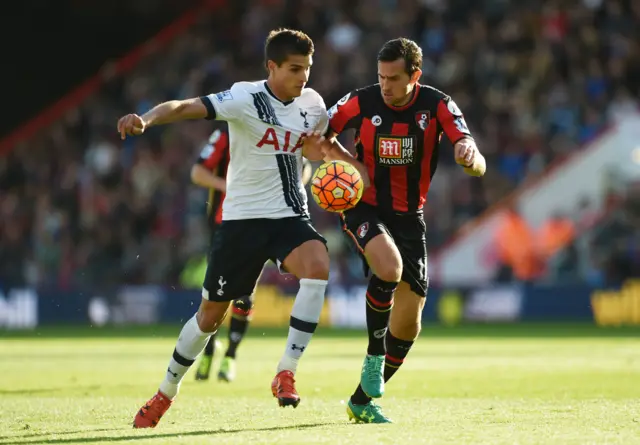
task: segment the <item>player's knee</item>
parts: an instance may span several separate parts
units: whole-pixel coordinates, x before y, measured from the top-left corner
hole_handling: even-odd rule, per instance
[[[216,331],[221,324],[221,320],[217,319],[214,315],[206,312],[200,312],[198,318],[197,317],[199,329],[203,332],[208,333]]]
[[[312,240],[306,242],[299,246],[284,259],[283,264],[285,270],[293,274],[299,279],[307,279],[328,280],[329,274],[329,256],[325,244],[318,240]]]
[[[370,263],[373,271],[377,277],[386,282],[399,282],[401,279],[403,266],[400,256],[395,254],[395,250],[390,250],[382,252],[374,257],[370,258]]]
[[[328,280],[329,274],[329,255],[324,245],[320,245],[318,249],[308,250],[305,255],[300,255],[298,258],[299,264],[297,268],[299,269],[301,273],[297,274],[300,279],[304,278],[322,280]]]
[[[394,323],[391,323],[390,329],[393,336],[402,340],[411,341],[418,337],[421,330],[421,321],[409,318],[405,319],[396,319]]]
[[[217,331],[225,318],[229,304],[228,302],[214,302],[203,300],[198,311],[197,316],[198,325],[201,331],[207,333]]]
[[[390,260],[379,265],[374,271],[377,277],[384,281],[389,282],[399,282],[401,278],[402,272],[402,265],[401,263]]]
[[[251,311],[253,307],[253,302],[251,296],[247,296],[234,300],[233,306],[236,308],[243,311]]]
[[[233,310],[234,316],[243,318],[248,319],[251,315],[253,307],[253,302],[251,297],[247,296],[233,301]]]
[[[327,254],[322,256],[309,258],[305,261],[304,270],[304,278],[322,280],[328,280],[329,276],[329,259]]]
[[[414,339],[419,335],[421,328],[421,322],[423,310],[426,299],[419,294],[413,291],[409,284],[404,281],[400,283],[396,292],[394,306],[391,314],[390,323],[391,333],[398,338],[409,341]]]
[[[400,282],[403,268],[401,256],[397,248],[391,239],[387,235],[382,235],[376,237],[369,242],[365,249],[365,255],[369,264],[375,275],[383,281],[392,282]]]

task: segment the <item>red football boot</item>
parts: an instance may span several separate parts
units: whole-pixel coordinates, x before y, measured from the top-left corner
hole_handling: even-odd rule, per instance
[[[300,402],[300,398],[296,390],[294,375],[291,371],[285,370],[278,373],[273,379],[271,387],[273,396],[277,398],[279,406],[283,407],[290,406],[297,407]]]
[[[133,428],[155,428],[162,417],[172,404],[172,400],[167,397],[159,391],[137,412],[133,424]]]

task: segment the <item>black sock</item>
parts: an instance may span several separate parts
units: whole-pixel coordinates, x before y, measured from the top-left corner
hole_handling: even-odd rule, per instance
[[[210,337],[205,347],[203,355],[210,357],[214,356],[216,332],[210,336]]]
[[[398,285],[398,282],[391,282],[383,281],[374,274],[370,280],[366,295],[366,317],[369,340],[367,353],[370,355],[385,355],[385,337],[393,304],[393,294]]]
[[[385,357],[384,376],[384,381],[387,382],[397,371],[402,364],[414,342],[412,341],[401,340],[395,337],[389,332],[385,336],[387,353]],[[358,405],[363,405],[368,403],[372,400],[363,390],[360,384],[351,397],[351,403]]]
[[[357,388],[351,397],[351,402],[356,405],[364,405],[368,403],[372,400],[363,390],[360,384],[359,384]]]
[[[232,317],[230,323],[228,338],[229,342],[228,348],[225,355],[227,357],[235,358],[237,349],[245,334],[248,328],[249,322],[249,318],[251,314],[251,306],[248,308],[235,303],[232,309]]]
[[[386,348],[387,352],[385,357],[384,378],[386,383],[398,370],[404,361],[414,342],[413,340],[411,341],[402,340],[395,337],[389,331],[386,336]]]

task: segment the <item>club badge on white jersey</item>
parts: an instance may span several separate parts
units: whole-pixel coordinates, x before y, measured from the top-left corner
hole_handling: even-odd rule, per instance
[[[230,90],[201,98],[208,108],[215,110],[215,119],[227,121],[229,125],[230,149],[230,160],[228,168],[226,197],[223,206],[223,220],[266,218],[275,219],[308,214],[307,198],[302,179],[302,162],[303,134],[312,130],[326,132],[328,125],[328,114],[323,100],[317,92],[309,88],[303,89],[301,96],[287,103],[283,103],[273,95],[264,81],[235,83]]]

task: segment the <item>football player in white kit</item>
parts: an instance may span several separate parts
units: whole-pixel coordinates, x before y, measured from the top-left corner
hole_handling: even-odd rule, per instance
[[[294,376],[298,363],[316,328],[322,310],[329,271],[329,258],[324,238],[314,229],[309,218],[306,193],[301,178],[305,134],[315,130],[325,132],[329,123],[324,101],[316,91],[304,87],[308,81],[314,49],[313,41],[301,31],[281,29],[270,32],[265,44],[265,63],[269,73],[267,81],[235,83],[230,90],[197,98],[162,103],[141,116],[130,114],[119,119],[118,130],[122,137],[142,134],[147,127],[191,119],[220,119],[228,122],[230,137],[230,162],[228,167],[226,197],[223,204],[222,222],[212,241],[210,260],[204,281],[200,308],[182,329],[164,378],[157,393],[139,410],[134,420],[134,428],[155,427],[176,396],[183,377],[205,346],[210,335],[218,330],[227,313],[231,301],[252,294],[266,259],[272,259],[283,270],[296,276],[301,283],[292,310],[286,348],[277,368],[277,373],[272,382],[272,392],[281,406],[297,406],[300,400],[294,385]],[[319,160],[322,156],[304,153],[313,160]]]

